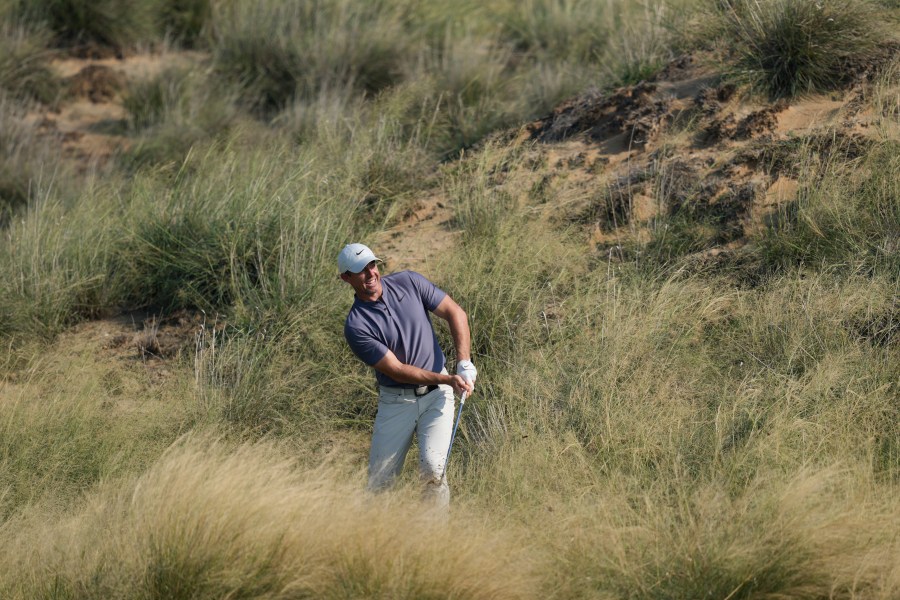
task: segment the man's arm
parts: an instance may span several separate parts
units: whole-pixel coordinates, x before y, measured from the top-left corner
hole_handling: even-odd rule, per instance
[[[443,319],[448,323],[456,352],[456,358],[457,362],[464,360],[471,360],[471,339],[469,326],[467,316],[463,309],[448,295],[447,295],[434,310],[434,314]]]
[[[387,352],[373,367],[394,380],[400,382],[420,385],[439,384],[451,385],[456,393],[472,392],[472,384],[459,375],[445,375],[441,373],[436,373],[410,365],[402,363],[391,350]]]

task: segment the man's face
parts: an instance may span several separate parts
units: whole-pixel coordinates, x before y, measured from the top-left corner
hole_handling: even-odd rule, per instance
[[[359,273],[344,272],[339,277],[352,286],[356,293],[357,297],[364,301],[376,301],[382,296],[382,288],[380,272],[376,261],[372,261]]]

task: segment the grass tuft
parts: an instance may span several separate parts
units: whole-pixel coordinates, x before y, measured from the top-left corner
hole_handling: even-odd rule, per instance
[[[160,0],[29,0],[20,2],[20,13],[25,21],[45,24],[54,34],[59,45],[96,44],[122,50],[143,42],[153,41],[158,37],[160,10]]]
[[[161,11],[162,27],[166,35],[172,38],[176,42],[185,47],[197,47],[204,43],[204,34],[212,14],[212,0],[163,0]]]
[[[876,57],[881,46],[890,38],[883,26],[883,14],[871,3],[865,0],[823,0],[815,2],[803,0],[728,0],[718,4],[721,28],[720,40],[734,51],[734,73],[740,78],[748,80],[773,97],[790,96],[809,92],[830,90],[845,82],[850,74]]]
[[[53,75],[48,66],[52,54],[47,48],[49,41],[49,34],[43,29],[22,26],[9,21],[0,20],[0,92],[19,98],[33,100],[51,104],[56,100],[60,92],[60,83]]]
[[[399,81],[401,57],[408,51],[408,36],[404,35],[399,10],[379,2],[365,5],[344,0],[325,0],[302,4],[280,0],[265,0],[256,4],[234,2],[217,4],[212,16],[213,52],[216,68],[243,90],[242,96],[251,107],[265,115],[271,115],[290,104],[296,98],[315,97],[323,89],[341,88],[348,85],[361,92],[375,93]]]

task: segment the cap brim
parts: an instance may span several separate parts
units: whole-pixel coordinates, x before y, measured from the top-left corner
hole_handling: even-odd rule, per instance
[[[362,257],[357,261],[347,269],[350,272],[355,274],[363,271],[369,263],[373,262],[384,263],[381,259],[373,255],[369,255],[371,256]]]

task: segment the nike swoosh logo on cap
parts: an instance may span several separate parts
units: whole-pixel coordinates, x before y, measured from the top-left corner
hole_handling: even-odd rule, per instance
[[[363,250],[361,250],[356,253],[357,256],[361,254],[361,253],[365,251]]]

